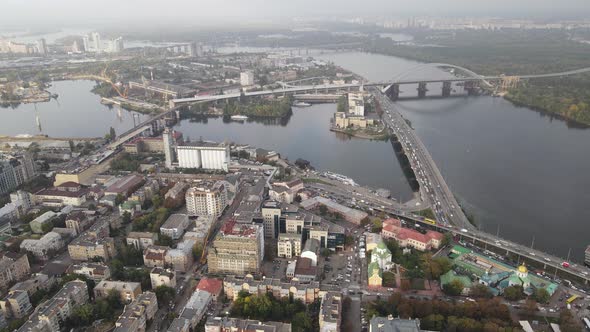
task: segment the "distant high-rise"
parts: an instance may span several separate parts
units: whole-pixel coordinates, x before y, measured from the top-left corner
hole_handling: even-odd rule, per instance
[[[172,144],[173,140],[173,138],[172,131],[168,127],[164,129],[163,136],[164,147],[165,159],[165,164],[167,168],[172,168],[173,158],[174,160],[174,148]]]
[[[44,38],[42,38],[37,41],[37,52],[42,55],[46,55],[48,52],[46,41]]]
[[[94,52],[100,52],[101,50],[101,40],[100,35],[98,32],[94,32],[91,34],[92,38],[92,45],[91,47]]]
[[[84,37],[83,35],[83,47],[85,52],[89,52],[90,51],[90,47],[89,38],[86,34]]]

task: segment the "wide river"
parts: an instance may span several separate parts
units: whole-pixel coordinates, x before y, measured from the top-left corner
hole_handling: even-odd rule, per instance
[[[529,245],[534,241],[534,247],[565,257],[570,247],[573,259],[581,262],[585,246],[590,243],[590,174],[590,130],[569,127],[566,123],[525,108],[519,108],[500,98],[486,97],[462,97],[445,99],[406,100],[397,103],[399,110],[411,123],[430,152],[450,187],[461,202],[484,230]],[[275,150],[292,160],[299,158],[307,159],[318,169],[334,171],[351,177],[361,184],[390,189],[397,199],[409,199],[412,194],[389,142],[350,139],[331,132],[327,129],[336,105],[327,104],[294,109],[294,114],[286,121],[227,123],[220,118],[200,122],[185,119],[175,128],[191,139],[227,140]],[[99,103],[100,98],[90,92],[94,82],[78,81],[74,82],[55,82],[50,90],[60,95],[57,101],[35,105],[22,105],[14,109],[0,109],[0,134],[9,135],[41,133],[56,137],[103,136],[112,125],[119,133],[133,126],[133,113],[107,108]],[[372,80],[389,80],[417,65],[415,62],[393,57],[362,53],[341,53],[319,56]],[[445,74],[435,69],[412,74],[414,78]],[[415,87],[402,87],[403,95],[415,95]],[[430,94],[438,94],[441,88],[433,85]],[[41,124],[41,131],[37,125],[36,116]]]

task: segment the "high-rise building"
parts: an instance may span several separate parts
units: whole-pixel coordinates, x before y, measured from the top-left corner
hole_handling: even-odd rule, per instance
[[[46,55],[48,52],[46,41],[44,38],[42,38],[37,41],[36,49],[37,47],[37,52],[42,55]]]
[[[348,103],[349,113],[353,115],[360,116],[364,116],[365,114],[364,94],[361,92],[357,93],[348,93]]]
[[[6,194],[35,176],[36,176],[34,162],[32,156],[27,153],[18,156],[4,155],[0,155],[0,194]]]
[[[256,274],[260,272],[261,263],[264,256],[264,242],[263,229],[259,225],[245,224],[237,224],[235,220],[228,220],[222,227],[214,241],[212,250],[208,251],[207,259],[210,273],[219,273],[243,275],[250,273]]]
[[[249,86],[254,85],[254,73],[251,71],[244,71],[246,72],[241,72],[240,77],[240,82],[242,86]]]
[[[164,131],[163,135],[164,149],[165,159],[165,163],[166,167],[170,169],[172,168],[172,164],[174,160],[174,148],[172,144],[174,142],[173,137],[172,131],[167,127]]]
[[[97,52],[97,53],[101,51],[102,48],[100,35],[98,32],[94,32],[91,34],[92,38],[92,45],[91,47],[92,51]]]
[[[219,217],[222,213],[227,205],[227,190],[225,186],[222,182],[218,181],[209,188],[203,187],[193,187],[188,189],[185,196],[186,203],[188,214],[191,216],[198,216],[203,215]]]
[[[85,52],[89,52],[90,50],[90,45],[89,38],[86,34],[84,37],[83,35],[83,47]]]

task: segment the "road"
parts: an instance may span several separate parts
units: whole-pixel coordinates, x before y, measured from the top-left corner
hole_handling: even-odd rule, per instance
[[[467,229],[476,229],[466,217],[426,148],[417,136],[415,132],[407,123],[395,108],[393,102],[384,94],[379,89],[371,89],[378,102],[383,112],[382,120],[398,138],[408,158],[416,176],[416,180],[420,183],[420,194],[423,201],[427,202],[431,207],[436,216],[436,220],[446,225],[453,225]]]

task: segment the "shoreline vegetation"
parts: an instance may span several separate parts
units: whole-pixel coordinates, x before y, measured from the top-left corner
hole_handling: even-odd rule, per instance
[[[350,137],[354,137],[364,139],[383,141],[388,141],[391,135],[387,132],[371,132],[367,130],[360,128],[339,128],[331,127],[330,130],[331,131],[348,135]]]
[[[371,53],[393,56],[428,63],[452,63],[469,69],[483,75],[493,75],[504,74],[509,76],[522,74],[560,72],[590,66],[590,45],[585,45],[569,39],[562,31],[520,31],[516,35],[507,29],[497,31],[457,31],[453,36],[440,33],[436,39],[436,45],[432,45],[431,35],[437,33],[430,31],[416,31],[415,42],[426,45],[394,45],[389,39],[379,38],[367,44],[362,50]],[[590,74],[579,74],[561,78],[551,78],[523,81],[515,88],[509,89],[502,97],[515,105],[546,113],[568,122],[573,122],[586,126],[590,126]],[[505,57],[510,57],[510,61],[505,61]]]

